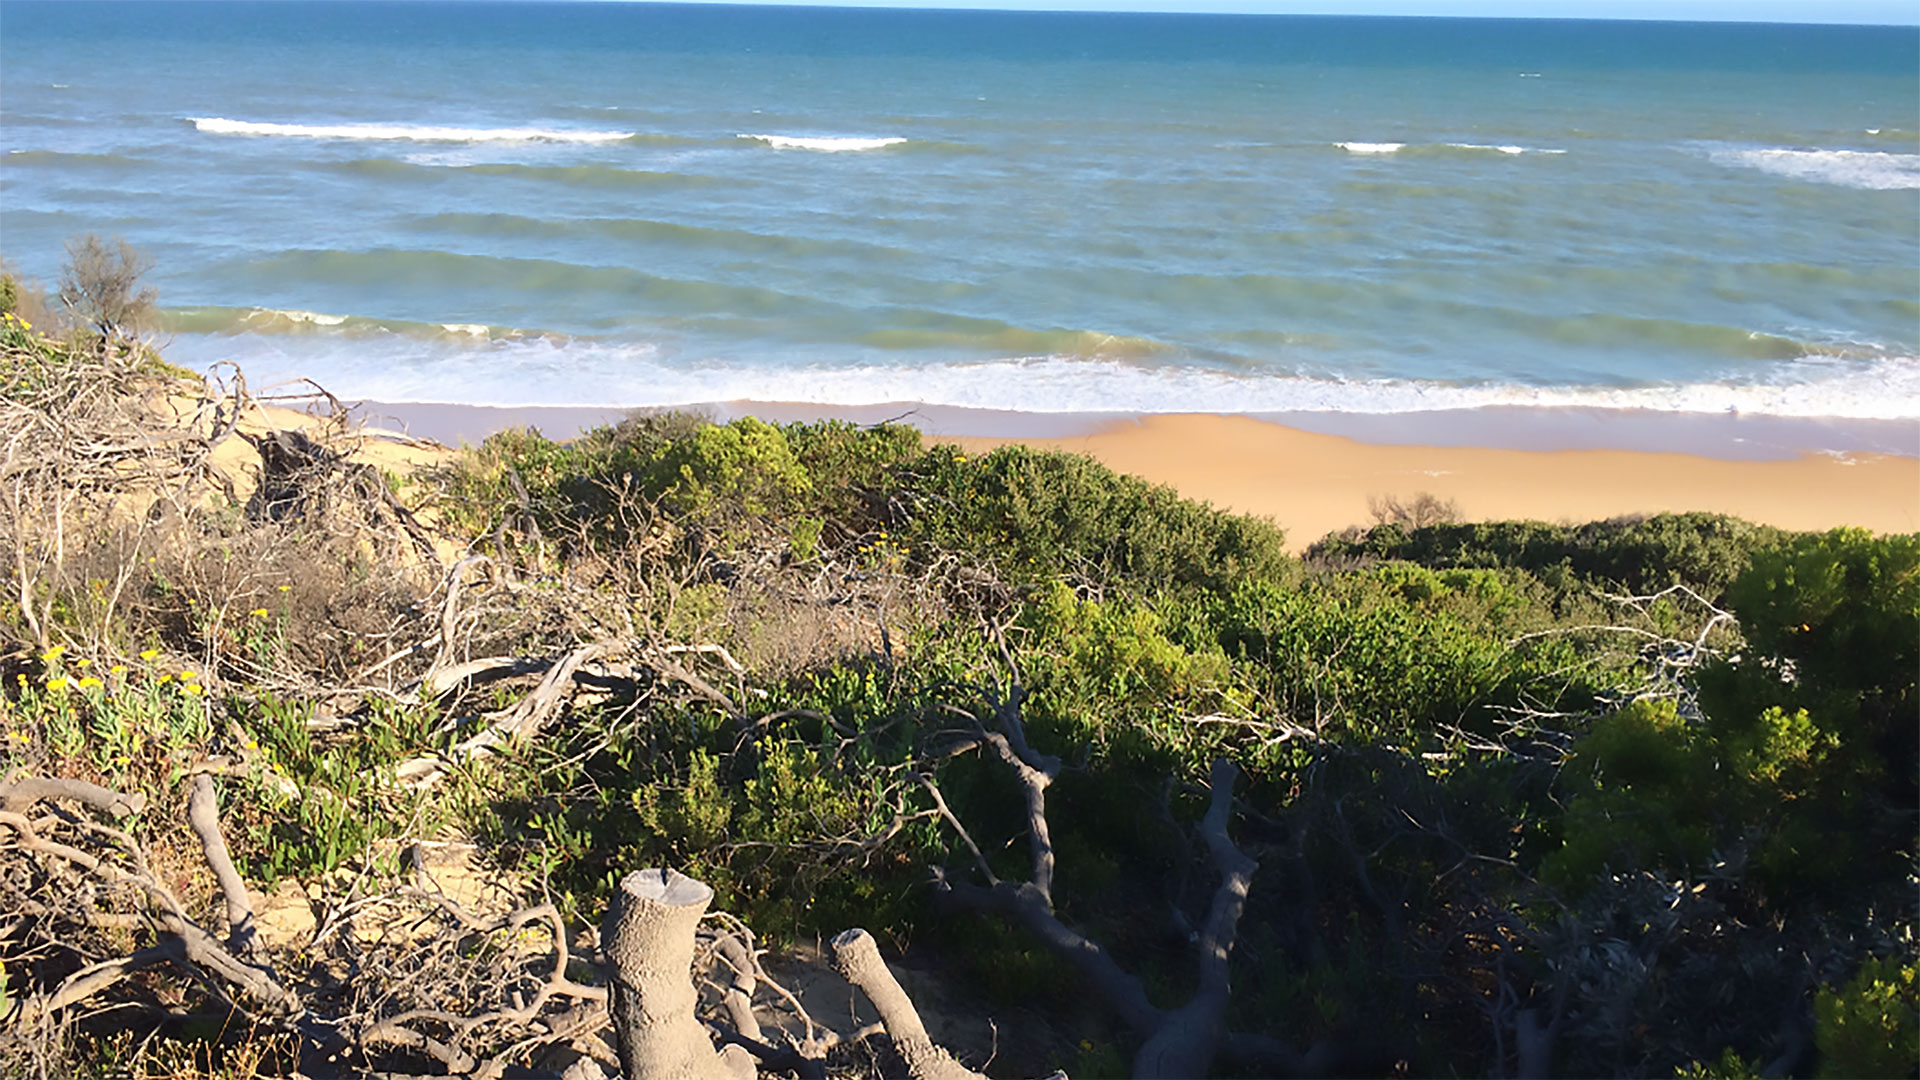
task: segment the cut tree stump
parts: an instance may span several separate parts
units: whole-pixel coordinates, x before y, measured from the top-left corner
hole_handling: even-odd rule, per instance
[[[718,1050],[695,1014],[697,998],[692,972],[697,927],[714,895],[708,885],[670,869],[646,869],[627,874],[610,907],[602,928],[603,951],[611,989],[610,1008],[618,1054],[626,1080],[753,1080],[757,1072],[752,1055],[737,1045]]]

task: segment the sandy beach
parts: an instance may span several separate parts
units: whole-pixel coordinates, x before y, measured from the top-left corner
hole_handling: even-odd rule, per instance
[[[1455,502],[1463,521],[1525,519],[1575,522],[1668,511],[1715,511],[1785,528],[1815,530],[1850,524],[1881,532],[1920,532],[1920,443],[1913,424],[1836,423],[1758,418],[1610,415],[1539,410],[1508,417],[1489,410],[1463,415],[1412,414],[1395,418],[1329,414],[1288,418],[1294,425],[1248,416],[1016,414],[895,404],[830,410],[798,404],[733,403],[702,407],[717,420],[750,414],[778,422],[832,415],[860,424],[904,419],[934,438],[981,452],[1012,442],[1079,453],[1226,509],[1270,517],[1286,530],[1290,546],[1300,551],[1329,532],[1372,521],[1369,498],[1427,493]],[[532,425],[556,439],[620,419],[623,410],[365,403],[359,413],[371,427],[397,428],[453,445],[478,442],[492,431]]]
[[[1455,501],[1463,521],[1523,519],[1576,522],[1666,511],[1715,511],[1785,528],[1815,530],[1854,524],[1884,533],[1920,530],[1920,458],[1887,454],[1812,453],[1785,460],[1729,460],[1695,454],[1625,450],[1532,450],[1453,446],[1378,445],[1339,436],[1303,431],[1244,417],[1169,415],[1115,422],[1084,436],[1018,440],[1031,445],[1088,454],[1115,469],[1174,487],[1185,495],[1238,511],[1270,517],[1287,530],[1289,545],[1298,551],[1331,531],[1371,521],[1368,498],[1426,493]],[[955,441],[980,452],[1013,440],[963,437]]]

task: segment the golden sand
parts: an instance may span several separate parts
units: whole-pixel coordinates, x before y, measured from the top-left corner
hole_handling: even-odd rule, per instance
[[[1789,529],[1822,530],[1841,525],[1861,526],[1879,532],[1920,532],[1920,457],[1812,454],[1786,461],[1733,461],[1685,454],[1611,450],[1527,450],[1375,445],[1337,436],[1305,432],[1246,417],[1165,414],[1115,422],[1087,435],[1058,438],[951,438],[975,453],[1012,442],[1086,454],[1118,471],[1136,475],[1229,510],[1270,517],[1287,531],[1289,546],[1298,551],[1331,531],[1372,521],[1368,498],[1429,493],[1456,503],[1462,521],[1523,519],[1576,522],[1669,511],[1715,511]]]

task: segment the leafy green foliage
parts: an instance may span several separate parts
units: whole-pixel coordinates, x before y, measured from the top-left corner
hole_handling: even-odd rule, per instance
[[[254,800],[229,815],[239,821],[244,839],[237,852],[244,872],[270,886],[282,878],[313,880],[366,853],[374,841],[431,831],[440,819],[426,814],[432,804],[400,792],[391,781],[395,764],[433,746],[430,734],[438,719],[432,708],[405,709],[376,704],[364,723],[344,738],[316,739],[309,729],[310,708],[266,695],[253,702],[232,702],[233,711],[245,716],[244,727],[258,732],[250,748],[260,752],[260,769],[268,775],[254,783]]]
[[[1043,580],[1065,574],[1150,590],[1173,584],[1222,590],[1241,578],[1278,579],[1290,571],[1282,532],[1268,522],[1224,512],[1180,497],[1169,488],[1115,473],[1085,457],[1008,445],[982,458],[970,458],[948,447],[936,447],[908,468],[901,499],[908,507],[908,527],[916,539],[939,548],[991,559],[1000,572],[1018,580]]]
[[[1816,1042],[1821,1055],[1820,1076],[1824,1078],[1907,1078],[1920,1073],[1920,985],[1915,964],[1888,959],[1868,959],[1842,988],[1821,988],[1814,1001]]]
[[[867,485],[881,483],[889,467],[919,450],[919,434],[911,428],[885,425],[867,429],[835,421],[777,426],[749,417],[718,425],[682,412],[639,416],[562,445],[528,430],[491,435],[471,457],[447,472],[446,513],[469,529],[486,532],[502,523],[531,520],[543,533],[582,537],[603,547],[643,540],[648,531],[663,526],[680,533],[762,528],[773,515],[824,521],[862,513]],[[820,541],[817,532],[796,537],[802,546]]]
[[[1754,552],[1780,540],[1781,531],[1716,513],[1659,514],[1645,519],[1621,519],[1575,526],[1530,522],[1438,524],[1410,530],[1393,523],[1350,536],[1330,536],[1314,544],[1309,557],[1324,560],[1361,557],[1404,560],[1435,568],[1514,568],[1537,574],[1563,572],[1617,583],[1638,592],[1649,592],[1677,583],[1687,583],[1715,597],[1745,570]]]
[[[1649,865],[1673,866],[1684,873],[1703,868],[1719,837],[1719,827],[1737,809],[1726,804],[1724,785],[1716,778],[1714,756],[1704,737],[1679,716],[1671,702],[1639,702],[1597,722],[1577,746],[1565,776],[1576,793],[1563,822],[1566,846],[1547,861],[1543,870],[1550,878],[1571,884],[1582,883],[1608,869],[1626,870]]]

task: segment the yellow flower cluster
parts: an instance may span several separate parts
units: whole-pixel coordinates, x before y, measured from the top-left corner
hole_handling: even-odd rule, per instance
[[[54,693],[64,693],[71,689],[83,691],[104,687],[107,683],[102,677],[91,674],[72,675],[64,673],[56,666],[68,649],[65,645],[54,645],[40,654],[40,658],[50,669],[43,685],[45,690]],[[202,696],[206,691],[198,674],[190,670],[183,670],[177,673],[160,673],[155,680],[155,684],[164,684],[178,680],[182,691],[191,696]],[[95,663],[90,657],[74,657],[68,663],[76,672],[84,672]],[[140,660],[150,662],[160,657],[160,650],[150,648],[139,653]],[[107,668],[107,676],[123,676],[128,669],[125,664],[113,664]],[[29,686],[28,675],[17,673],[16,678],[23,690]],[[252,614],[265,618],[268,612],[262,609]]]

